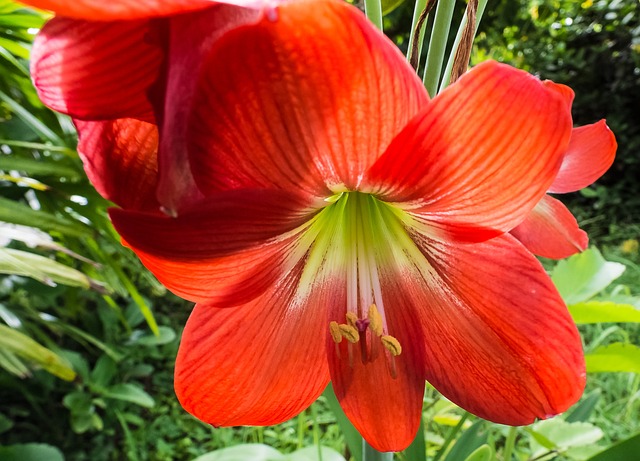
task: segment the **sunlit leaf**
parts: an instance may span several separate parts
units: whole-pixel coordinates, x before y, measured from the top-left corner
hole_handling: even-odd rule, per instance
[[[40,210],[36,211],[28,206],[18,202],[0,197],[0,221],[39,228],[48,232],[53,231],[57,231],[65,235],[79,237],[90,235],[92,231],[91,228],[79,222],[59,217],[55,215]]]
[[[587,372],[629,372],[640,373],[640,347],[631,344],[617,343],[604,346],[598,348],[594,351],[585,355]]]
[[[254,461],[279,461],[284,459],[282,454],[272,447],[262,444],[243,444],[225,448],[200,456],[192,461],[245,461],[249,460]]]
[[[4,349],[38,365],[50,373],[64,380],[71,381],[75,378],[76,374],[70,367],[65,360],[52,351],[41,345],[26,335],[12,328],[0,324],[0,348]]]
[[[64,144],[61,138],[45,124],[32,114],[18,102],[14,100],[2,91],[0,91],[0,100],[6,104],[15,114],[19,118],[37,134],[42,137],[56,144]]]
[[[2,162],[0,166],[2,170],[7,171],[14,170],[24,172],[31,177],[44,177],[42,176],[61,178],[67,178],[71,180],[76,180],[82,177],[82,174],[77,170],[71,167],[60,164],[60,162],[48,161],[42,161],[30,158],[19,157],[15,155],[3,155]]]
[[[588,423],[582,422],[575,422],[571,423],[559,418],[546,420],[540,421],[532,425],[529,430],[533,437],[531,441],[532,458],[541,457],[546,453],[553,450],[561,453],[569,459],[584,460],[599,449],[596,444],[604,435],[601,429]],[[542,439],[545,443],[540,443]]]
[[[640,322],[640,310],[634,306],[629,304],[619,304],[609,301],[590,301],[567,306],[575,322],[580,324],[604,323],[609,322]]]
[[[606,261],[597,249],[592,248],[565,260],[559,261],[552,273],[552,279],[566,303],[570,305],[579,303],[587,300],[603,290],[608,286],[624,272],[625,268],[623,264]]]
[[[295,451],[291,454],[285,455],[281,458],[284,461],[345,461],[345,458],[333,449],[326,447],[310,446]],[[416,459],[411,461],[417,461]]]
[[[5,248],[0,248],[0,274],[6,274],[17,275],[29,277],[48,285],[63,284],[63,285],[83,287],[88,289],[93,288],[99,291],[104,291],[103,287],[98,283],[79,271],[46,257],[36,254],[24,251]]]

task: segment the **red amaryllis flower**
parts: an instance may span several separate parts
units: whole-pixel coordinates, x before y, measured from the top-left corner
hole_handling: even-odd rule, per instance
[[[52,10],[59,14],[46,24],[36,38],[31,57],[31,73],[40,98],[48,107],[71,116],[81,131],[102,133],[99,142],[118,142],[121,127],[128,135],[143,139],[148,149],[138,157],[129,159],[125,175],[135,170],[131,162],[140,163],[141,168],[157,171],[157,158],[166,165],[152,182],[163,186],[158,197],[146,183],[134,187],[141,195],[130,198],[139,206],[158,209],[160,204],[170,211],[184,200],[193,199],[182,195],[188,190],[197,193],[195,188],[184,187],[191,179],[183,146],[186,117],[180,110],[165,111],[165,105],[174,108],[188,105],[201,61],[217,38],[233,28],[256,21],[271,10],[260,0],[223,0],[219,2],[208,0],[118,0],[99,2],[88,0],[73,2],[53,0],[30,0],[24,2],[37,7]],[[112,158],[83,158],[88,175],[98,190],[118,203],[117,196],[132,196],[123,186],[127,180],[107,172],[113,169],[92,162],[119,162],[124,157],[116,155]],[[158,129],[164,129],[163,143],[158,147]],[[81,155],[91,148],[80,148]]]
[[[491,421],[519,425],[562,412],[581,396],[585,374],[580,338],[562,300],[537,260],[508,231],[522,222],[554,182],[571,137],[571,116],[563,97],[524,72],[492,62],[477,66],[432,101],[401,53],[352,6],[331,0],[305,0],[285,3],[272,14],[221,35],[203,52],[196,52],[197,68],[193,74],[178,60],[168,66],[177,84],[167,87],[163,117],[185,118],[179,130],[181,167],[191,179],[168,188],[157,180],[176,166],[161,159],[155,170],[157,139],[146,135],[147,123],[132,119],[78,123],[81,151],[105,195],[123,208],[111,210],[112,220],[125,241],[157,277],[174,292],[197,303],[185,329],[176,365],[175,384],[179,400],[190,413],[214,425],[273,424],[289,419],[314,402],[331,379],[344,411],[365,438],[380,451],[402,450],[411,442],[419,426],[425,379],[458,405]],[[178,192],[182,198],[163,216],[154,204],[156,188],[160,197]],[[161,138],[175,136],[164,124]],[[181,100],[182,82],[190,97]],[[185,62],[194,62],[186,48]]]
[[[531,251],[539,256],[557,259],[565,258],[586,249],[588,245],[588,235],[579,227],[575,218],[562,202],[546,194],[523,222],[510,232]],[[613,162],[617,147],[615,137],[603,119],[596,123],[579,127],[573,129],[569,145],[565,154],[560,170],[548,192],[553,193],[565,193],[574,192],[590,185],[606,172]],[[574,98],[574,93],[570,88],[550,82],[543,82],[550,88],[554,89],[564,96],[570,109]]]

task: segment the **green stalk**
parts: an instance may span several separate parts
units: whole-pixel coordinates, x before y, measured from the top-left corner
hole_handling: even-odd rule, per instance
[[[455,4],[455,0],[440,0],[437,5],[433,27],[427,56],[427,60],[424,77],[424,84],[430,96],[434,97],[437,93],[447,42]]]
[[[372,447],[363,439],[363,461],[393,461],[394,456],[394,452],[380,452],[376,450]]]
[[[457,33],[445,70],[438,92],[438,93],[448,86],[450,79],[456,52],[463,34],[463,32],[467,22],[467,17],[466,13],[463,17],[459,27]],[[476,16],[476,22],[474,38],[486,7],[488,0],[479,0],[478,4],[478,8]]]
[[[515,446],[515,442],[517,434],[517,428],[512,426],[509,431],[505,444],[503,455],[504,461],[511,461],[513,452]]]
[[[365,8],[365,13],[368,19],[377,27],[382,31],[383,30],[382,11],[381,0],[364,0]]]
[[[416,27],[420,16],[426,5],[427,0],[416,0],[410,32],[409,44],[407,54],[407,59],[411,62],[413,57],[412,50],[413,52],[412,45],[415,39]],[[423,27],[420,32],[419,39],[419,44],[416,53],[418,57],[420,56],[423,44],[426,27]]]
[[[449,446],[453,441],[458,433],[462,430],[463,426],[469,415],[466,411],[461,417],[459,421],[455,427],[450,430],[442,446],[439,450],[434,457],[432,461],[438,461],[444,454],[447,450]]]

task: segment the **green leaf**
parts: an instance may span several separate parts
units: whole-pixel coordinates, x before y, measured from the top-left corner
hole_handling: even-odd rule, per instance
[[[91,381],[95,384],[103,387],[109,385],[116,374],[117,370],[116,363],[112,358],[105,354],[103,355],[97,360],[96,364],[91,373]]]
[[[149,346],[157,346],[170,343],[175,340],[176,334],[174,330],[167,326],[159,326],[158,336],[150,332],[143,332],[139,330],[136,330],[131,337],[131,343],[136,345]]]
[[[574,407],[572,411],[566,416],[565,420],[568,422],[582,422],[587,421],[592,413],[601,397],[601,393],[599,389],[590,394]]]
[[[5,416],[4,414],[0,413],[0,434],[7,431],[12,428],[14,424],[12,420]]]
[[[533,424],[531,428],[533,432],[540,434],[553,443],[556,448],[568,448],[593,444],[602,438],[604,434],[601,429],[591,424],[582,422],[577,422],[571,423],[559,418],[540,421]]]
[[[19,118],[38,135],[56,144],[62,145],[64,144],[61,138],[55,133],[45,124],[36,117],[27,109],[22,106],[2,91],[0,91],[0,100],[6,104],[16,115]]]
[[[149,409],[155,405],[154,399],[146,392],[141,388],[135,385],[127,383],[122,383],[109,387],[103,394],[104,397],[114,399],[130,402]]]
[[[567,306],[574,320],[578,324],[586,324],[616,322],[640,322],[640,310],[634,306],[629,304],[620,304],[609,301],[588,301]]]
[[[80,391],[76,391],[66,395],[63,400],[63,405],[71,411],[72,413],[79,414],[91,413],[93,405],[91,395],[85,392]]]
[[[64,458],[62,454],[56,447],[45,444],[30,443],[28,444],[19,444],[0,447],[0,459],[3,461],[64,461]]]
[[[464,461],[490,461],[494,459],[494,453],[491,447],[485,444],[481,446],[471,453]]]
[[[4,369],[8,372],[12,374],[21,378],[25,378],[31,375],[29,368],[13,353],[8,350],[0,348],[0,368]]]
[[[322,394],[326,400],[329,407],[333,413],[340,428],[345,437],[345,441],[355,461],[362,461],[363,453],[362,437],[348,419],[341,407],[330,383]]]
[[[390,13],[396,9],[406,1],[404,0],[381,0],[381,4],[382,12],[383,15],[386,15]],[[415,461],[417,460],[413,460],[411,461]]]
[[[446,457],[444,461],[458,461],[464,459],[467,457],[480,447],[487,442],[488,430],[484,420],[478,420],[470,427],[462,433]]]
[[[7,26],[11,28],[33,28],[40,29],[45,21],[43,17],[33,14],[11,14],[13,15],[0,16],[0,26]]]
[[[585,355],[587,372],[627,372],[640,373],[640,347],[631,344],[619,343],[614,343],[609,345],[599,347],[594,351]]]
[[[597,249],[593,248],[565,260],[559,261],[552,273],[552,279],[567,305],[576,304],[587,300],[603,290],[622,274],[626,268],[623,264],[606,261]]]
[[[638,461],[638,453],[640,453],[640,432],[631,437],[610,447],[588,459],[588,461]]]
[[[344,457],[336,451],[327,447],[310,446],[298,450],[281,458],[284,461],[345,461]]]
[[[72,180],[76,180],[82,177],[81,173],[74,168],[63,165],[58,162],[37,160],[32,158],[25,158],[14,155],[3,155],[2,162],[2,170],[7,171],[14,170],[24,172],[31,177],[45,177],[66,178]]]
[[[412,461],[426,461],[426,447],[425,434],[424,421],[421,417],[420,425],[417,433],[413,441],[409,447],[403,451],[405,459]]]
[[[81,287],[88,289],[92,287],[102,289],[100,284],[94,281],[84,274],[77,270],[40,255],[24,251],[5,248],[0,248],[0,274],[9,274],[29,277],[51,286],[58,284]]]
[[[5,349],[25,359],[37,364],[50,373],[64,380],[71,381],[75,378],[76,374],[62,358],[50,350],[46,348],[24,334],[16,330],[0,324],[0,348]]]
[[[75,150],[65,146],[56,145],[44,143],[23,141],[19,140],[0,139],[0,145],[5,145],[13,147],[17,147],[27,149],[32,149],[53,152],[59,152],[64,154],[67,156],[76,158],[77,154]],[[5,161],[3,158],[3,166]]]
[[[34,227],[47,231],[56,231],[62,234],[77,237],[89,236],[93,230],[81,223],[62,218],[46,212],[38,210],[34,210],[28,206],[18,202],[0,197],[0,221]]]
[[[281,453],[272,447],[262,444],[242,444],[231,447],[225,448],[208,453],[197,458],[192,461],[245,461],[249,460],[254,461],[280,461],[285,459]]]

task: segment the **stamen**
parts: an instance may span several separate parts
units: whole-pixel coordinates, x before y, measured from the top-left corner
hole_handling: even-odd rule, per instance
[[[358,318],[356,314],[352,312],[347,312],[346,315],[346,320],[348,325],[357,328],[357,323],[359,319]]]
[[[381,336],[381,341],[384,347],[390,352],[393,357],[398,356],[402,353],[402,348],[398,340],[394,337],[389,335]]]
[[[351,325],[339,324],[340,334],[345,338],[351,343],[355,343],[359,341],[359,333],[357,329]]]
[[[338,344],[342,342],[343,336],[338,323],[335,321],[331,321],[329,325],[329,328],[331,336],[333,340],[336,344]]]
[[[378,336],[382,336],[383,330],[383,325],[382,318],[375,304],[372,304],[369,309],[368,314],[369,326],[372,332]]]

